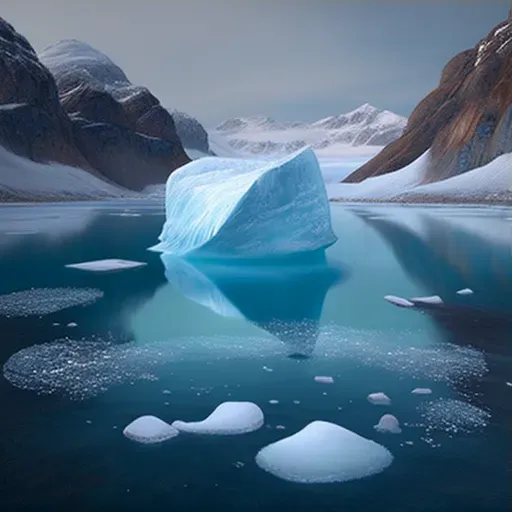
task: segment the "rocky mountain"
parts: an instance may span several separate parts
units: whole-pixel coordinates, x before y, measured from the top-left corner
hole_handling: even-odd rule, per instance
[[[485,165],[504,153],[512,152],[512,9],[509,18],[495,27],[490,33],[473,48],[462,52],[451,59],[443,69],[438,87],[419,103],[411,115],[402,136],[388,145],[376,156],[349,176],[345,182],[360,182],[370,177],[392,172],[407,166],[430,148],[429,161],[423,176],[423,183],[429,183],[455,176]]]
[[[212,154],[207,131],[198,120],[183,112],[176,110],[171,110],[170,112],[175,124],[177,133],[186,151],[187,150],[195,150],[205,154]]]
[[[345,147],[370,146],[383,146],[400,137],[407,123],[406,119],[389,111],[377,109],[369,104],[365,104],[348,113],[329,117],[310,124],[301,122],[281,122],[268,117],[244,117],[229,119],[216,127],[216,132],[222,134],[234,149],[251,154],[267,154],[292,152],[308,144],[317,151],[341,150]]]
[[[107,182],[138,191],[151,184],[163,183],[173,170],[190,160],[184,151],[171,116],[145,87],[132,85],[121,69],[106,56],[88,45],[74,40],[62,41],[44,50],[39,57],[28,41],[7,22],[0,18],[0,145],[15,154],[44,164],[54,162],[82,169]],[[8,194],[4,191],[2,197],[8,201]]]

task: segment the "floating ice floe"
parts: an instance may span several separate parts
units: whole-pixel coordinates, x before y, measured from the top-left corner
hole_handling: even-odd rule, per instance
[[[463,296],[470,295],[474,294],[474,291],[469,288],[465,288],[465,289],[458,290],[456,293]]]
[[[131,440],[146,444],[159,443],[175,437],[180,433],[180,432],[162,420],[154,416],[146,415],[138,418],[125,427],[123,434]]]
[[[270,401],[269,399],[269,404],[275,405],[280,403],[279,402],[279,401],[275,399],[271,399]]]
[[[278,161],[208,157],[196,160],[183,166],[169,176],[166,187],[166,220],[157,245],[152,250],[187,256],[250,258],[286,255],[314,251],[329,246],[336,241],[331,224],[330,208],[320,168],[314,152],[308,147]]]
[[[90,288],[34,288],[21,291],[14,292],[0,296],[0,316],[16,317],[35,316],[43,316],[77,306],[85,306],[93,303],[104,296],[102,291]]]
[[[410,307],[414,307],[414,303],[404,298],[392,295],[388,295],[384,297],[385,300],[399,307],[410,308]]]
[[[94,272],[109,272],[136,268],[147,265],[147,263],[120,259],[103,259],[105,260],[100,260],[64,265],[68,268]]]
[[[264,424],[264,416],[262,411],[256,404],[249,402],[224,402],[217,407],[204,421],[194,422],[174,421],[171,426],[182,432],[198,434],[221,435],[233,435],[249,433],[258,429]]]
[[[435,296],[421,297],[415,297],[410,299],[410,301],[414,303],[425,304],[431,304],[435,305],[442,304],[443,302],[442,298],[437,295],[433,295]]]
[[[398,419],[394,416],[390,414],[384,414],[380,419],[377,425],[374,425],[375,430],[382,433],[400,434],[402,431],[399,425]]]
[[[321,383],[329,384],[330,383],[334,383],[334,381],[333,377],[329,376],[315,376],[314,379],[316,382]]]
[[[386,448],[351,431],[335,424],[322,421],[314,421],[295,434],[264,447],[256,456],[256,462],[259,467],[279,478],[289,481],[308,484],[342,482],[363,478],[379,473],[389,466],[393,460],[393,456]]]
[[[76,327],[79,325],[75,322],[69,322],[67,325],[67,327],[72,328]]]
[[[412,394],[423,395],[429,395],[433,392],[432,391],[430,388],[416,388],[411,391]]]
[[[375,405],[389,405],[391,404],[391,400],[385,393],[381,392],[377,392],[368,395],[367,400],[371,403]]]

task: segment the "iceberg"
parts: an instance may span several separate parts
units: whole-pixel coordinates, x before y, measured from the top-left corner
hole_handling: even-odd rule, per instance
[[[190,162],[171,174],[166,185],[166,221],[159,238],[160,243],[150,249],[190,258],[238,258],[257,259],[263,257],[277,257],[318,250],[333,244],[337,240],[332,229],[329,203],[319,164],[313,150],[306,148],[276,161],[210,157]]]

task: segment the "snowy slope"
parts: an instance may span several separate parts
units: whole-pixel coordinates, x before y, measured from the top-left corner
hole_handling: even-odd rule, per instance
[[[294,122],[280,122],[268,117],[241,117],[228,120],[218,126],[214,133],[222,134],[235,150],[248,154],[263,155],[268,154],[291,153],[307,145],[311,146],[318,155],[342,155],[346,154],[375,155],[380,149],[400,136],[408,120],[391,112],[377,109],[367,103],[349,113],[325,118],[311,124]]]
[[[43,164],[34,162],[9,152],[4,148],[0,146],[0,201],[5,200],[35,201],[42,200],[68,200],[91,199],[121,197],[135,194],[104,181],[87,172],[80,169],[59,164]]]
[[[429,155],[429,150],[409,165],[397,171],[365,180],[359,183],[333,183],[327,185],[328,194],[330,199],[376,201],[422,202],[479,202],[512,201],[512,153],[502,155],[486,165],[457,176],[431,184],[421,185]]]

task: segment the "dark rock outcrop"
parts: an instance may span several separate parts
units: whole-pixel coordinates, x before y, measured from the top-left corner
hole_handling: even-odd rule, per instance
[[[13,153],[41,163],[57,162],[80,168],[128,188],[139,190],[150,184],[163,183],[173,170],[189,161],[183,149],[171,116],[146,88],[132,85],[122,70],[103,54],[83,43],[76,41],[63,41],[46,49],[39,58],[27,40],[15,31],[11,24],[0,18],[0,144]]]
[[[172,109],[171,114],[175,124],[178,135],[183,144],[184,147],[188,149],[194,149],[207,154],[212,154],[209,144],[208,134],[199,121],[185,113]]]
[[[443,70],[439,86],[418,104],[409,119],[406,129],[401,137],[387,146],[375,157],[346,178],[345,182],[360,182],[367,178],[395,171],[409,164],[430,148],[430,161],[424,177],[424,183],[437,181],[457,175],[486,164],[503,153],[512,151],[512,17],[496,26],[475,48],[460,53],[450,60]]]

